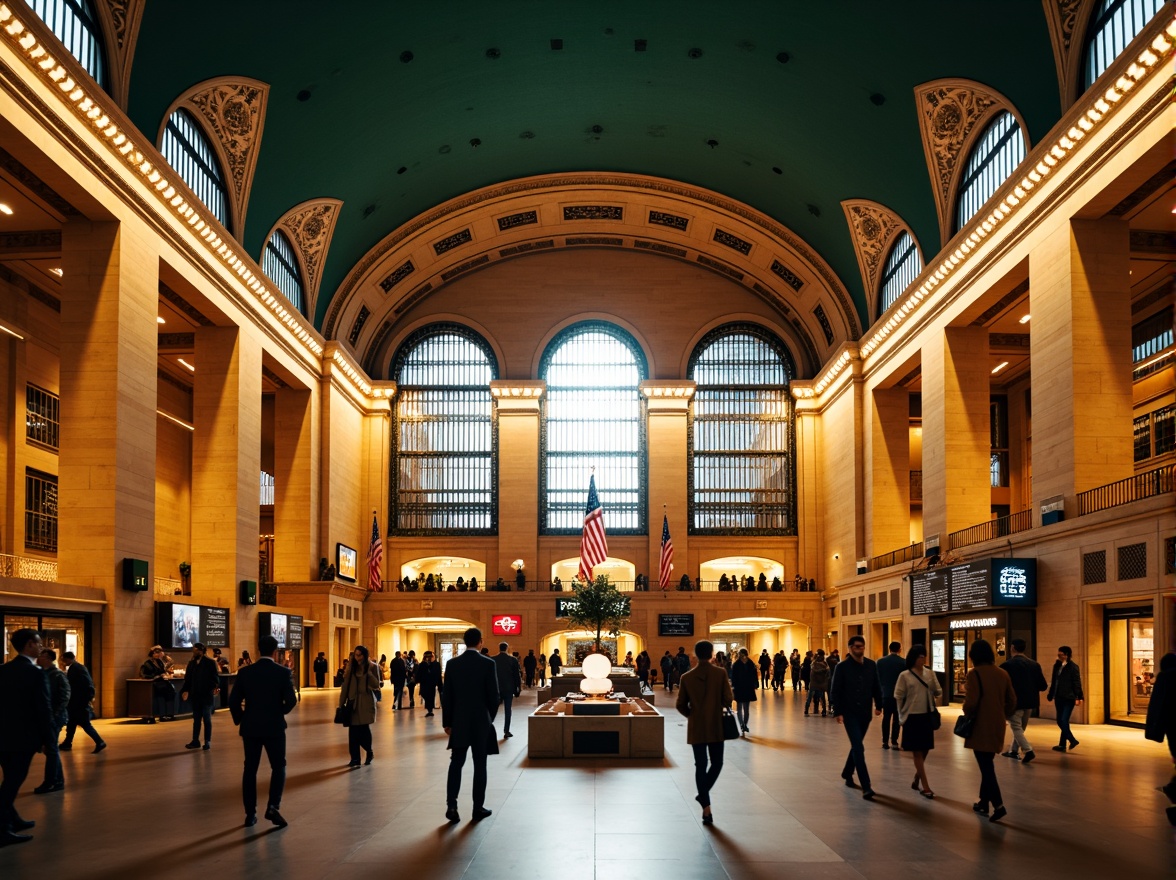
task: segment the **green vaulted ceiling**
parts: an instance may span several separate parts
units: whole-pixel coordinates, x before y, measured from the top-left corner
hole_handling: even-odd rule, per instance
[[[277,0],[153,0],[146,5],[132,70],[129,110],[136,125],[155,140],[168,107],[186,88],[218,76],[245,76],[272,87],[242,244],[259,259],[268,230],[287,209],[310,198],[333,197],[344,203],[324,271],[315,322],[320,328],[333,291],[364,253],[399,225],[445,200],[484,186],[534,174],[579,171],[627,172],[672,178],[746,203],[803,237],[827,260],[853,295],[862,323],[868,326],[866,300],[840,201],[858,197],[881,202],[909,222],[929,259],[940,247],[937,217],[918,125],[913,89],[924,82],[947,77],[971,78],[1005,95],[1024,117],[1034,144],[1060,117],[1057,76],[1042,3],[1037,0],[912,0],[891,3],[824,0],[555,2],[551,0],[429,3]]]

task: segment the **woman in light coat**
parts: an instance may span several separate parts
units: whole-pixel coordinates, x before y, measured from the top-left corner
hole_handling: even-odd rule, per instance
[[[913,645],[906,657],[906,671],[900,674],[896,683],[894,695],[902,731],[901,749],[913,755],[915,774],[912,789],[917,790],[928,799],[934,798],[925,770],[925,762],[930,750],[934,749],[934,722],[938,714],[936,707],[941,688],[935,673],[926,667],[927,651],[923,645]]]
[[[369,650],[360,644],[354,650],[345,672],[340,692],[339,707],[350,706],[351,716],[348,731],[348,742],[350,757],[349,767],[360,767],[359,753],[361,746],[366,752],[366,764],[371,764],[373,759],[371,725],[376,721],[376,703],[375,692],[380,686],[378,667],[370,659]]]
[[[990,804],[993,809],[988,821],[997,822],[1007,814],[995,773],[994,756],[1003,749],[1007,717],[1016,710],[1016,696],[1009,676],[1005,671],[995,666],[995,654],[992,647],[986,640],[978,639],[971,646],[969,654],[973,667],[967,676],[963,714],[975,717],[972,735],[965,739],[965,747],[973,751],[981,772],[980,799],[973,807],[975,812],[988,816]]]

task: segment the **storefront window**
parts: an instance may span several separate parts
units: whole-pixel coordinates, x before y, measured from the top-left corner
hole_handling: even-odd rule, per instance
[[[54,650],[59,656],[67,650],[74,653],[78,661],[90,667],[86,649],[86,619],[82,617],[62,617],[20,613],[3,613],[5,661],[10,660],[15,655],[11,643],[11,636],[17,629],[28,628],[36,630],[41,634],[43,647]]]
[[[1134,608],[1111,608],[1106,611],[1106,643],[1108,662],[1106,667],[1107,721],[1120,724],[1143,725],[1155,680],[1154,619],[1151,605]]]

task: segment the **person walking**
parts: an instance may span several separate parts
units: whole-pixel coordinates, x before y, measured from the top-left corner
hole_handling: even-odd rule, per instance
[[[557,648],[552,650],[550,657],[548,659],[549,673],[552,678],[559,675],[563,665],[563,660],[560,654],[560,650]]]
[[[297,698],[289,671],[274,661],[278,641],[269,634],[259,638],[259,657],[257,662],[240,668],[230,695],[230,712],[235,724],[239,726],[245,756],[242,783],[242,790],[245,813],[244,827],[256,825],[257,775],[263,749],[267,755],[271,770],[268,800],[264,816],[276,826],[285,827],[288,823],[281,815],[280,808],[286,775],[286,715],[296,707]]]
[[[1159,673],[1154,682],[1146,717],[1145,736],[1148,740],[1162,743],[1166,737],[1175,772],[1169,782],[1160,789],[1167,797],[1170,803],[1165,812],[1170,823],[1176,827],[1176,653],[1168,652],[1159,661]]]
[[[900,653],[902,645],[897,641],[892,641],[888,647],[888,654],[877,661],[877,670],[883,697],[882,740],[882,749],[899,748],[899,720],[894,690],[899,676],[905,669],[909,668]]]
[[[316,686],[319,690],[325,688],[325,679],[326,675],[329,670],[329,665],[324,652],[319,651],[313,663],[313,671],[315,675]]]
[[[50,686],[52,728],[53,734],[51,743],[46,743],[44,750],[46,760],[43,783],[33,789],[35,794],[44,794],[64,790],[63,770],[57,741],[61,728],[67,721],[71,688],[65,673],[58,669],[56,663],[57,657],[56,652],[50,649],[43,649],[38,655],[36,663],[44,671]]]
[[[520,668],[518,660],[508,652],[509,646],[507,642],[499,643],[499,653],[492,658],[496,669],[499,697],[504,709],[504,738],[509,738],[513,736],[510,730],[512,712],[511,708],[513,699],[520,694],[522,681]]]
[[[1056,720],[1060,733],[1058,746],[1053,747],[1054,751],[1065,752],[1078,746],[1079,742],[1073,734],[1070,725],[1070,720],[1075,707],[1082,705],[1084,697],[1079,667],[1072,659],[1071,647],[1063,645],[1058,650],[1058,657],[1054,665],[1047,700],[1055,702]]]
[[[804,715],[809,716],[810,705],[815,704],[814,713],[818,707],[823,718],[827,715],[828,707],[828,692],[831,677],[829,667],[825,660],[824,649],[818,649],[811,664],[809,676],[809,688],[806,695]]]
[[[374,758],[371,727],[376,721],[376,699],[375,694],[379,687],[379,675],[377,665],[371,661],[368,649],[362,645],[357,645],[353,651],[340,691],[339,707],[350,707],[350,717],[348,727],[348,745],[350,760],[348,767],[355,768],[360,766],[360,748],[366,752],[365,764],[371,764]]]
[[[756,690],[759,684],[757,665],[752,661],[746,648],[740,648],[738,658],[732,665],[729,673],[733,695],[737,711],[737,719],[743,734],[749,733],[749,712],[750,702],[757,701]]]
[[[185,745],[188,750],[200,748],[200,729],[203,722],[204,734],[203,750],[211,750],[212,718],[216,696],[220,693],[219,671],[215,662],[205,654],[205,645],[198,642],[193,645],[191,661],[187,664],[181,699],[189,700],[192,708],[193,729],[191,741]]]
[[[865,657],[865,640],[861,635],[850,636],[848,644],[849,658],[837,666],[833,673],[830,695],[834,716],[844,727],[850,742],[850,750],[841,774],[847,787],[854,787],[853,778],[855,770],[865,799],[872,800],[875,795],[865,760],[864,739],[872,720],[871,703],[874,717],[882,714],[882,694],[874,661]]]
[[[1048,688],[1040,664],[1025,655],[1026,641],[1018,638],[1010,641],[1010,659],[999,666],[1010,676],[1016,696],[1016,709],[1007,719],[1014,741],[1002,755],[1011,758],[1018,758],[1020,749],[1023,763],[1028,763],[1035,759],[1035,753],[1025,733],[1032,715],[1040,706],[1040,693]]]
[[[782,692],[785,688],[785,680],[790,668],[790,663],[782,648],[774,655],[773,662],[773,675],[772,686],[774,692]]]
[[[681,676],[691,669],[690,657],[686,653],[684,647],[680,646],[677,653],[673,659],[674,666],[673,671],[674,681],[680,685]]]
[[[934,798],[925,769],[925,762],[930,750],[934,750],[934,737],[938,715],[937,702],[941,689],[934,672],[926,667],[927,651],[923,645],[913,645],[907,654],[904,663],[905,669],[897,679],[894,692],[896,711],[902,731],[901,749],[905,752],[910,752],[913,758],[915,773],[912,789],[919,791],[926,799]]]
[[[405,675],[406,673],[405,685],[407,689],[409,700],[409,709],[415,708],[415,693],[416,683],[415,676],[418,663],[414,650],[409,650],[407,654],[404,658],[405,662]]]
[[[673,688],[673,682],[674,660],[668,649],[666,650],[659,662],[663,679],[663,689],[672,694]]]
[[[398,710],[402,708],[402,701],[407,675],[407,668],[406,663],[400,651],[396,651],[392,660],[389,665],[389,677],[392,683],[393,697],[392,710]]]
[[[451,751],[446,790],[446,819],[452,823],[460,821],[457,805],[462,773],[468,751],[472,753],[474,769],[473,776],[473,819],[477,821],[491,815],[492,811],[484,807],[487,779],[487,756],[499,752],[493,725],[500,700],[498,668],[495,661],[479,653],[483,635],[478,628],[470,628],[462,635],[466,650],[446,663],[441,701],[444,732],[449,736],[448,746]]]
[[[523,660],[523,667],[525,674],[526,688],[533,688],[535,683],[536,671],[538,662],[533,649],[529,649],[528,654]]]
[[[541,652],[538,656],[537,669],[537,673],[540,687],[547,687],[547,658],[545,654]]]
[[[433,717],[437,691],[441,684],[441,668],[432,651],[426,651],[423,655],[420,663],[417,667],[416,675],[423,706],[427,709],[425,717]]]
[[[811,670],[814,653],[807,650],[802,660],[798,654],[799,670],[799,680],[805,691],[809,690],[811,686]],[[796,686],[793,691],[797,691]]]
[[[643,650],[638,655],[636,659],[636,672],[639,683],[639,692],[643,695],[649,686],[649,675],[651,667],[651,659],[647,651]]]
[[[1003,746],[1006,720],[1016,709],[1016,696],[1008,674],[995,666],[995,654],[991,645],[985,639],[978,639],[970,646],[969,655],[973,667],[966,679],[963,713],[975,719],[971,735],[965,739],[965,748],[972,749],[981,773],[979,800],[973,807],[975,812],[989,816],[989,822],[997,822],[1007,814],[994,768],[994,758]]]
[[[709,662],[714,653],[713,643],[702,639],[693,646],[698,665],[684,673],[680,681],[676,709],[687,718],[687,741],[693,750],[695,767],[696,800],[702,808],[702,821],[704,825],[713,825],[710,793],[722,770],[724,755],[722,719],[724,709],[728,709],[734,697],[730,681],[723,670]]]
[[[42,641],[39,633],[32,629],[22,628],[13,632],[10,638],[16,656],[0,667],[0,739],[0,769],[3,773],[3,780],[0,784],[0,847],[29,842],[33,836],[20,833],[35,827],[35,821],[26,821],[19,814],[15,806],[16,797],[28,774],[34,755],[54,741],[51,700],[49,682],[35,660],[42,650]]]
[[[91,704],[96,692],[93,680],[87,668],[76,660],[75,653],[66,651],[62,655],[61,662],[65,669],[70,685],[70,699],[65,741],[58,747],[60,751],[71,751],[76,728],[80,728],[95,742],[94,755],[108,747],[106,743],[93,727]]]
[[[798,650],[794,648],[788,659],[792,687],[794,691],[800,691],[802,676],[802,663],[801,656]]]
[[[767,648],[763,648],[759,657],[758,662],[760,674],[760,688],[766,690],[769,685],[771,677],[772,660]]]

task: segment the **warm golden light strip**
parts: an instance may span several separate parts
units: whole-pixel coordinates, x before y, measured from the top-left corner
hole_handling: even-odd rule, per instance
[[[158,409],[156,414],[190,431],[194,431],[194,425],[191,424],[177,417]]]
[[[345,357],[337,348],[333,353],[332,359],[349,379],[368,397],[372,397],[373,387],[364,377]]]
[[[6,3],[0,3],[0,28],[39,71],[48,84],[56,88],[78,117],[96,131],[114,152],[152,188],[165,208],[191,228],[205,244],[293,334],[306,348],[317,356],[322,356],[323,347],[248,265],[200,214],[201,207],[195,207],[179,193],[164,173],[172,173],[170,167],[157,168],[137,145],[131,134],[122,130],[102,109],[100,102],[108,99],[105,95],[95,98],[83,87],[26,26]]]

